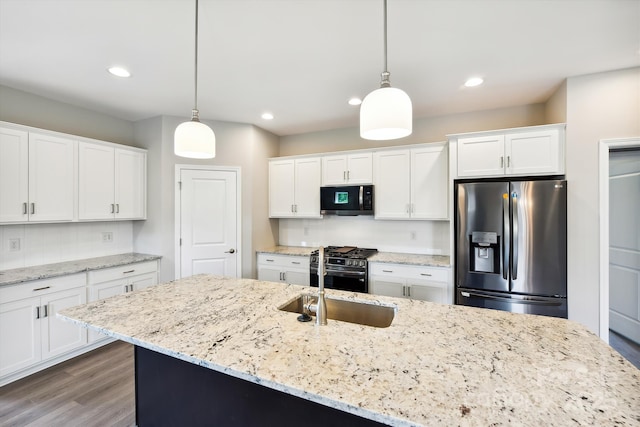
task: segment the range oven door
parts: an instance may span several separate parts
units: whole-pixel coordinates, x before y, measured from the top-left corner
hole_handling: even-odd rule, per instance
[[[335,289],[355,292],[368,293],[368,279],[366,269],[359,271],[357,271],[330,267],[326,269],[326,274],[324,278],[324,284],[326,289]],[[310,267],[310,285],[313,287],[318,287],[318,272],[317,267]]]

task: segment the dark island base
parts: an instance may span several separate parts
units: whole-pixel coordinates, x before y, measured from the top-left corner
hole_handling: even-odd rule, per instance
[[[339,426],[362,427],[379,426],[384,425],[373,421],[234,377],[137,346],[135,346],[136,422],[138,427],[157,426],[274,426],[317,427]]]

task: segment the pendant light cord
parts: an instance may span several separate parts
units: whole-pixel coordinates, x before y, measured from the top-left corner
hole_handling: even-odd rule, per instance
[[[194,87],[195,88],[194,93],[194,107],[195,113],[192,114],[197,117],[198,106],[197,108],[198,97],[197,99],[198,85],[198,24],[199,18],[198,20],[199,1],[197,0],[195,2],[196,6],[195,15],[195,54]]]
[[[383,71],[381,74],[381,87],[390,87],[390,79],[389,81],[390,73],[388,72],[387,57],[387,49],[388,51],[387,44],[387,0],[383,0],[383,27],[384,39],[383,48],[384,66]]]

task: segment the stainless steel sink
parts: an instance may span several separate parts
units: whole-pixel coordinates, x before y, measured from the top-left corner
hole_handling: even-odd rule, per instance
[[[354,301],[340,300],[327,297],[326,299],[327,313],[327,317],[330,319],[363,325],[381,328],[385,328],[390,326],[395,316],[395,308],[390,306],[383,306]],[[297,298],[279,307],[279,310],[295,313],[305,313],[313,315],[303,308],[308,304],[317,304],[317,296],[303,294]]]

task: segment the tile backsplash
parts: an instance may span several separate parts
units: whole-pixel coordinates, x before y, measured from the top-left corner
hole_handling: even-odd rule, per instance
[[[10,225],[0,225],[0,270],[16,268],[110,255],[129,252],[133,252],[133,244],[132,221],[108,222],[62,223]]]

